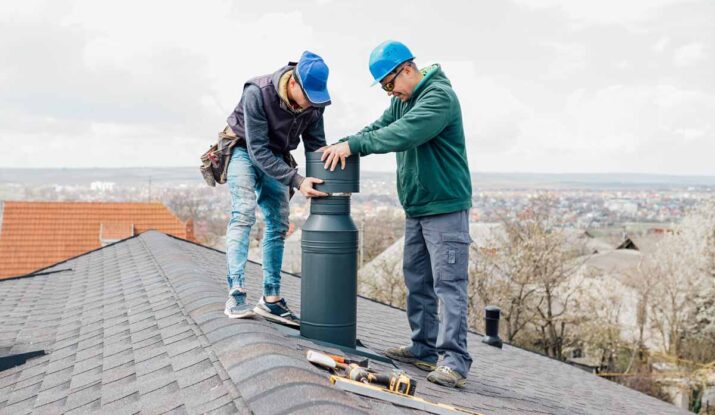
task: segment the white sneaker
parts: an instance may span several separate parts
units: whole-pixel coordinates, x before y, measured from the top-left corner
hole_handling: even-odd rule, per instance
[[[255,314],[250,306],[246,302],[246,293],[235,290],[229,295],[229,297],[225,304],[224,314],[231,318],[249,318],[254,316]]]

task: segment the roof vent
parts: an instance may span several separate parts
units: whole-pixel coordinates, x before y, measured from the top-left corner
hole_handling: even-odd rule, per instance
[[[35,357],[42,356],[46,354],[44,350],[38,350],[24,353],[14,354],[9,354],[7,355],[0,353],[0,372],[11,368],[17,366],[24,364],[28,359]]]
[[[502,348],[502,341],[499,336],[498,331],[499,331],[500,309],[495,306],[487,306],[485,309],[485,323],[486,331],[485,335],[482,340],[482,342],[495,347]]]

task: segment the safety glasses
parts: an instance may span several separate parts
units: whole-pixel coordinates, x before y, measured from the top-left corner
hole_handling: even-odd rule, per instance
[[[392,92],[394,89],[394,83],[396,79],[402,71],[403,70],[405,66],[402,66],[395,74],[390,81],[386,83],[381,85],[382,89],[387,92]]]

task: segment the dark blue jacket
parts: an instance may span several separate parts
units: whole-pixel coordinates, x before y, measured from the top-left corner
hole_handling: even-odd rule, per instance
[[[248,152],[253,164],[270,176],[289,186],[298,187],[302,179],[296,168],[289,166],[284,159],[285,154],[297,147],[302,137],[306,153],[326,145],[323,120],[323,108],[311,107],[299,113],[292,111],[280,97],[278,92],[279,80],[284,73],[295,68],[295,63],[290,63],[273,74],[261,76],[251,79],[245,84],[242,96],[238,104],[226,121],[238,138],[245,140]]]

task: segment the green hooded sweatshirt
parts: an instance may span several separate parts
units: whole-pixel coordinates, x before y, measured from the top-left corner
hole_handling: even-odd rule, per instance
[[[397,187],[399,199],[408,217],[416,217],[449,213],[471,208],[472,189],[467,157],[460,104],[451,84],[438,64],[422,69],[423,79],[415,88],[410,99],[404,103],[393,96],[390,106],[379,119],[356,134],[342,139],[348,141],[351,153],[363,156],[368,154],[396,152],[397,166]]]

